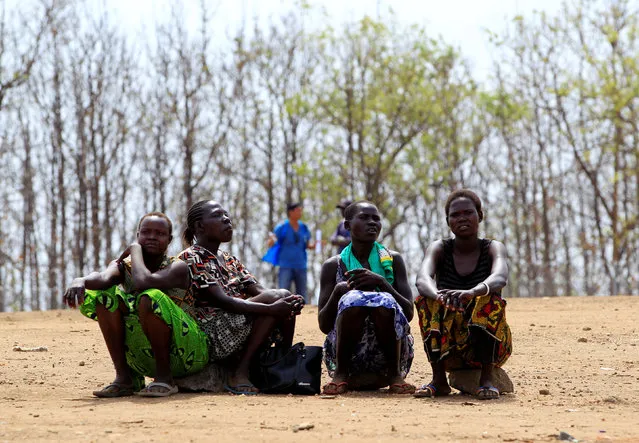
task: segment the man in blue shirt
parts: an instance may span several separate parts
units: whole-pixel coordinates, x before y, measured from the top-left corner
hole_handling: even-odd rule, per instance
[[[287,213],[288,219],[276,227],[273,234],[269,238],[268,244],[271,246],[276,243],[280,245],[277,260],[279,267],[278,286],[284,289],[291,290],[292,283],[295,282],[295,293],[303,296],[306,303],[308,303],[307,292],[307,255],[306,248],[310,249],[314,248],[310,231],[306,225],[300,221],[302,214],[302,207],[301,203],[291,203],[287,205]]]

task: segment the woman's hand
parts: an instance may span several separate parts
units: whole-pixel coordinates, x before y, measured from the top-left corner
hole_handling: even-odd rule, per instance
[[[360,268],[345,272],[345,274],[348,278],[347,284],[349,289],[354,289],[368,291],[373,291],[384,284],[386,280],[381,276],[365,268]]]
[[[349,284],[348,286],[348,281],[342,281],[338,283],[334,287],[333,291],[336,291],[339,295],[340,296],[346,294],[350,289]]]
[[[277,317],[292,317],[300,313],[304,305],[303,298],[298,295],[291,295],[287,297],[280,299],[269,305],[269,312],[272,316]]]
[[[294,301],[292,302],[293,312],[293,316],[301,314],[301,312],[305,304],[304,299],[302,296],[298,295],[294,295],[291,297],[295,297]]]
[[[448,309],[458,312],[463,312],[471,301],[475,298],[475,293],[471,290],[442,289],[438,291],[438,297],[437,301]]]
[[[68,306],[72,308],[76,308],[84,302],[85,296],[85,286],[84,279],[78,279],[74,280],[69,288],[65,292],[63,298],[64,303]]]
[[[119,265],[123,260],[129,256],[130,256],[132,248],[137,247],[141,247],[138,242],[133,242],[132,244],[127,247],[116,261]]]

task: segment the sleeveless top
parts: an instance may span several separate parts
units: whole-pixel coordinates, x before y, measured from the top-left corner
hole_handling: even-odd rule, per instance
[[[437,267],[435,279],[437,284],[437,289],[456,289],[467,290],[476,286],[487,278],[491,274],[492,264],[492,259],[489,253],[489,247],[492,241],[489,239],[479,239],[480,245],[480,253],[475,268],[470,274],[463,276],[458,273],[455,266],[453,254],[454,243],[454,239],[444,239],[443,244],[444,250]],[[502,291],[492,291],[498,294]]]
[[[338,259],[338,262],[336,276],[336,284],[347,280],[345,274],[345,267],[341,259]]]

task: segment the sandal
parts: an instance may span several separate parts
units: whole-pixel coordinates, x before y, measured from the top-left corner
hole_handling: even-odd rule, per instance
[[[147,386],[143,389],[134,394],[144,397],[165,397],[170,396],[177,393],[179,389],[177,385],[170,385],[166,383],[153,381]],[[158,387],[166,389],[164,391],[153,391],[150,389]]]
[[[335,382],[330,382],[325,385],[322,390],[322,394],[327,395],[337,395],[346,393],[348,390],[348,383],[345,381],[337,383]]]
[[[482,386],[476,391],[476,395],[477,399],[482,400],[487,400],[498,399],[500,396],[500,392],[496,387],[492,386]]]
[[[91,392],[95,397],[102,398],[114,398],[121,397],[130,396],[134,395],[134,385],[125,385],[115,382],[113,382],[99,390]]]
[[[413,385],[408,383],[396,383],[390,385],[388,391],[391,394],[411,394],[415,393],[416,389],[417,388]]]
[[[441,388],[441,389],[437,388],[434,384],[430,383],[426,385],[423,385],[418,389],[414,392],[413,397],[418,398],[429,398],[445,396],[449,395],[451,391],[449,386],[448,389]]]
[[[225,390],[235,395],[256,395],[260,392],[255,386],[249,383],[244,383],[233,386],[226,384],[223,386]]]

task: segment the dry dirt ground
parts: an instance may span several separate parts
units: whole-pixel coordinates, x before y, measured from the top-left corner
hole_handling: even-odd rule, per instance
[[[83,317],[76,311],[62,311],[0,314],[0,441],[282,441],[400,441],[415,440],[453,442],[517,442],[555,441],[562,430],[580,441],[639,441],[639,297],[619,297],[516,299],[509,300],[508,319],[514,335],[514,354],[504,367],[514,381],[516,392],[495,401],[481,402],[472,397],[458,394],[446,398],[426,399],[389,395],[383,391],[371,393],[351,393],[334,398],[279,396],[233,396],[229,394],[180,394],[164,399],[129,397],[117,399],[92,398],[91,391],[113,380],[112,367],[97,324]],[[313,345],[320,345],[323,338],[317,327],[315,307],[307,307],[300,318],[297,338]],[[430,369],[423,350],[418,346],[409,381],[416,383],[429,382]],[[29,347],[47,346],[48,352],[13,352],[14,345]],[[292,427],[301,423],[312,423],[312,429],[293,432]],[[414,320],[413,331],[417,339],[418,331]]]

